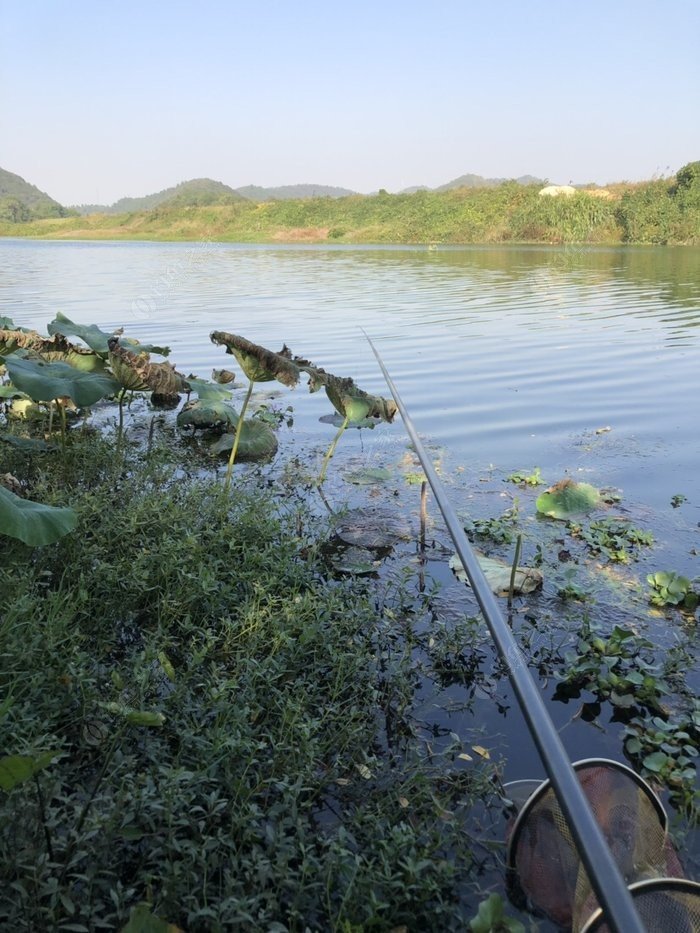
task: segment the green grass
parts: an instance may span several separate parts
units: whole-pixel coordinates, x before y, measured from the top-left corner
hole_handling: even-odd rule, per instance
[[[20,224],[0,223],[0,235],[57,238],[175,240],[209,240],[241,242],[304,242],[442,244],[511,243],[687,243],[700,243],[700,209],[697,190],[700,184],[695,175],[686,177],[681,169],[679,178],[612,187],[609,200],[581,191],[572,197],[539,198],[539,185],[525,186],[510,182],[496,187],[455,189],[442,192],[420,191],[410,194],[355,196],[189,206],[165,205],[146,212],[56,219]]]
[[[465,832],[475,802],[489,796],[489,762],[467,768],[451,754],[426,755],[424,743],[413,740],[409,720],[415,678],[405,622],[398,623],[401,587],[378,608],[376,589],[330,577],[321,555],[324,527],[251,487],[226,498],[220,484],[193,477],[174,451],[130,452],[117,461],[109,438],[70,436],[66,459],[9,452],[5,464],[40,501],[72,504],[81,515],[77,532],[46,548],[34,550],[2,537],[0,641],[0,745],[7,756],[55,752],[52,765],[0,797],[0,927],[15,930],[120,930],[137,904],[146,901],[156,915],[189,930],[312,930],[461,929],[478,904],[477,864]],[[131,724],[127,711],[158,713],[165,719],[160,729]]]

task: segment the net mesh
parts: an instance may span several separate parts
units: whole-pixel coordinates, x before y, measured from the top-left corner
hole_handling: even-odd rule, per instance
[[[510,830],[508,857],[512,888],[529,902],[530,906],[564,927],[579,931],[600,908],[553,790],[547,780],[526,801]],[[682,878],[682,866],[668,838],[665,813],[651,788],[629,768],[616,762],[597,760],[574,764],[577,776],[627,885],[653,879]],[[691,925],[667,925],[657,929],[665,931],[700,931],[696,921],[686,911],[684,915]],[[698,896],[697,892],[686,899],[694,900],[696,912]],[[685,910],[684,903],[673,902],[681,911]],[[658,891],[645,900],[662,897]]]
[[[691,882],[668,879],[660,879],[631,887],[634,903],[647,930],[651,933],[698,933],[700,929],[700,885]],[[598,909],[580,933],[613,933],[602,916],[602,912]]]

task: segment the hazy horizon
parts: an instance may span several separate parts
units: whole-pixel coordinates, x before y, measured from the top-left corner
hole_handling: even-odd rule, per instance
[[[113,7],[79,0],[0,2],[0,98],[3,126],[0,163],[64,204],[110,204],[124,197],[140,197],[196,177],[209,177],[233,187],[305,184],[332,185],[364,192],[441,185],[467,172],[490,177],[537,176],[558,183],[633,181],[669,174],[700,157],[700,121],[697,112],[700,72],[695,40],[700,32],[700,6],[692,0],[605,4],[597,0],[579,9],[545,0],[525,6],[506,0],[489,5],[448,0],[432,10],[411,0],[333,8],[319,2],[152,2],[144,7],[130,0]]]

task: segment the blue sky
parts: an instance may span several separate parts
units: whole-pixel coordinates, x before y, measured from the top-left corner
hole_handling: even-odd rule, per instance
[[[209,176],[230,185],[332,184],[367,192],[383,187],[393,192],[417,183],[434,187],[469,171],[488,176],[536,175],[557,183],[640,179],[668,173],[700,157],[700,4],[696,0],[587,2],[434,0],[429,2],[237,0],[121,0],[117,3],[79,0],[0,0],[0,166],[23,176],[63,203],[108,202],[155,191],[189,178]]]

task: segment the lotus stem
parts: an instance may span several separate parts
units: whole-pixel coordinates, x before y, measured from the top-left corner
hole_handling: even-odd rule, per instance
[[[243,428],[245,413],[252,394],[254,384],[253,380],[249,380],[249,386],[243,403],[235,433],[234,440],[230,456],[228,462],[224,485],[224,490],[229,491],[231,481],[233,468]]]
[[[61,402],[57,400],[57,404],[60,412],[61,434],[61,441],[64,460],[65,460],[66,450],[66,415],[65,406]]]
[[[334,453],[337,445],[349,422],[349,416],[346,415],[339,429],[329,447],[324,459],[317,483],[320,487],[325,480],[328,464]]]
[[[124,409],[123,407],[125,394],[127,390],[124,386],[120,392],[118,398],[118,407],[119,415],[117,439],[117,448],[121,446],[123,435]]]
[[[509,585],[508,599],[507,604],[509,609],[512,607],[517,569],[521,551],[522,543],[522,534],[518,534],[516,542],[514,558],[511,570]]]
[[[427,480],[423,480],[421,486],[420,509],[420,545],[421,553],[425,551],[427,516]]]

